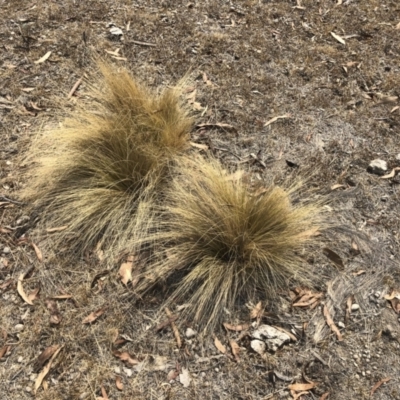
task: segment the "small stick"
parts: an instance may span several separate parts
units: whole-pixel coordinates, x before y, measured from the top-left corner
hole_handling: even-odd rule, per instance
[[[82,78],[80,78],[74,85],[68,95],[68,98],[71,98],[82,82]]]
[[[156,47],[156,44],[145,42],[133,40],[130,42],[138,45],[146,46],[155,47]]]

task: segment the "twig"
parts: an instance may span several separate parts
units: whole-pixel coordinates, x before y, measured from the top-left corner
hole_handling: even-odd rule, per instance
[[[129,42],[135,44],[139,45],[152,47],[156,47],[156,44],[145,42],[133,40],[132,40]]]
[[[18,205],[24,205],[25,203],[10,199],[3,195],[0,195],[0,201],[3,201],[11,203]]]
[[[74,85],[68,95],[68,98],[71,98],[82,82],[82,78],[80,78]]]

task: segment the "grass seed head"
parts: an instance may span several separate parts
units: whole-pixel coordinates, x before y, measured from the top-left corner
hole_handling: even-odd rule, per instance
[[[159,94],[139,83],[126,71],[116,71],[114,67],[99,62],[100,75],[88,83],[90,90],[91,101],[89,106],[84,106],[69,115],[60,128],[46,134],[32,150],[39,163],[22,195],[42,210],[43,221],[51,226],[69,226],[58,236],[61,242],[74,235],[74,239],[70,241],[72,248],[81,252],[100,244],[110,248],[121,245],[144,232],[151,223],[151,205],[157,192],[161,192],[169,172],[171,160],[186,148],[192,121],[180,99],[182,84],[172,88],[166,88]]]
[[[203,328],[214,327],[221,319],[224,308],[232,308],[237,300],[262,293],[266,298],[272,298],[278,290],[287,288],[290,278],[306,283],[312,275],[300,253],[306,244],[312,240],[321,225],[320,206],[315,204],[291,201],[293,190],[284,190],[278,187],[270,187],[260,194],[252,193],[243,181],[234,179],[215,161],[185,159],[181,163],[168,194],[167,218],[162,239],[167,243],[162,260],[152,267],[150,274],[153,280],[172,277],[171,282],[175,282],[173,293],[167,302],[184,301],[190,304],[186,311]],[[146,287],[145,279],[142,288]]]

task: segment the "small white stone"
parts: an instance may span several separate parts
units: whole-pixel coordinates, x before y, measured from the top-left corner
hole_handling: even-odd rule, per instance
[[[387,162],[383,160],[378,159],[374,159],[376,160],[371,161],[368,167],[368,172],[379,175],[384,175],[388,168],[387,166]]]
[[[261,355],[265,353],[266,349],[266,345],[263,341],[256,339],[251,341],[251,348],[257,353]]]
[[[377,299],[378,298],[381,296],[381,292],[379,291],[378,291],[374,293],[374,295]]]
[[[114,368],[114,372],[117,374],[121,374],[121,368],[117,366],[115,367]]]
[[[12,250],[8,247],[4,247],[2,252],[5,254],[9,254],[11,251]]]
[[[282,346],[286,343],[290,343],[290,336],[283,332],[271,326],[267,325],[261,325],[253,332],[252,337],[258,339],[264,341],[268,349],[274,352],[278,350]]]
[[[14,328],[16,332],[20,332],[23,331],[24,327],[24,325],[22,324],[16,324],[14,327]]]
[[[358,304],[354,303],[353,305],[352,303],[351,310],[351,311],[355,311],[359,310],[360,306]]]
[[[24,360],[25,359],[21,356],[19,356],[17,360],[18,363],[22,363]]]
[[[339,327],[343,329],[345,328],[345,324],[341,321],[339,321],[338,324]]]
[[[123,369],[123,370],[127,377],[131,377],[133,373],[133,370],[132,369],[124,368]]]
[[[191,328],[187,328],[185,334],[185,336],[189,339],[195,336],[196,336],[197,332]]]
[[[33,389],[29,386],[28,385],[25,389],[26,392],[31,392],[32,390]]]

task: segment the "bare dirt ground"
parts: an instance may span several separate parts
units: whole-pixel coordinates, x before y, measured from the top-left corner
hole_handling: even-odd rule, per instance
[[[399,248],[399,177],[396,170],[385,179],[366,170],[371,160],[382,159],[388,163],[387,174],[400,165],[400,5],[397,0],[201,1],[150,1],[0,0],[0,155],[1,159],[0,356],[0,393],[2,399],[202,399],[400,399],[400,342],[399,307],[397,298],[384,298],[400,289]],[[26,161],[31,140],[48,126],[58,124],[63,113],[85,98],[84,82],[68,97],[76,82],[95,67],[91,57],[97,54],[118,65],[124,65],[153,87],[173,83],[189,71],[194,77],[194,89],[188,94],[198,126],[192,132],[192,141],[216,155],[226,166],[241,165],[261,181],[281,182],[294,176],[309,176],[308,185],[329,199],[330,219],[346,227],[347,233],[324,235],[309,262],[321,281],[319,292],[323,294],[314,307],[293,307],[294,292],[282,294],[275,304],[262,304],[266,311],[259,321],[280,327],[292,333],[292,341],[274,353],[257,354],[250,346],[251,328],[235,331],[222,328],[213,336],[187,338],[186,328],[197,329],[189,321],[175,320],[183,344],[179,348],[172,328],[164,314],[157,314],[162,290],[134,305],[128,288],[121,284],[117,265],[107,270],[96,256],[73,265],[64,263],[59,249],[46,245],[52,236],[34,228],[34,221],[41,216],[29,213],[29,205],[18,203],[18,188],[29,184],[22,175],[31,165]],[[227,309],[227,322],[234,325],[252,323],[246,305],[241,304],[241,315]],[[340,331],[339,337],[328,326],[322,313],[325,306]],[[19,275],[28,272],[21,285],[29,298],[23,299],[17,291]],[[123,30],[123,38],[110,34],[108,22]],[[101,310],[91,323],[81,323],[96,310]],[[303,383],[305,391],[290,391],[289,386]],[[48,372],[35,395],[35,386],[47,368]],[[233,340],[241,350],[235,355]],[[179,317],[179,307],[171,312]]]

